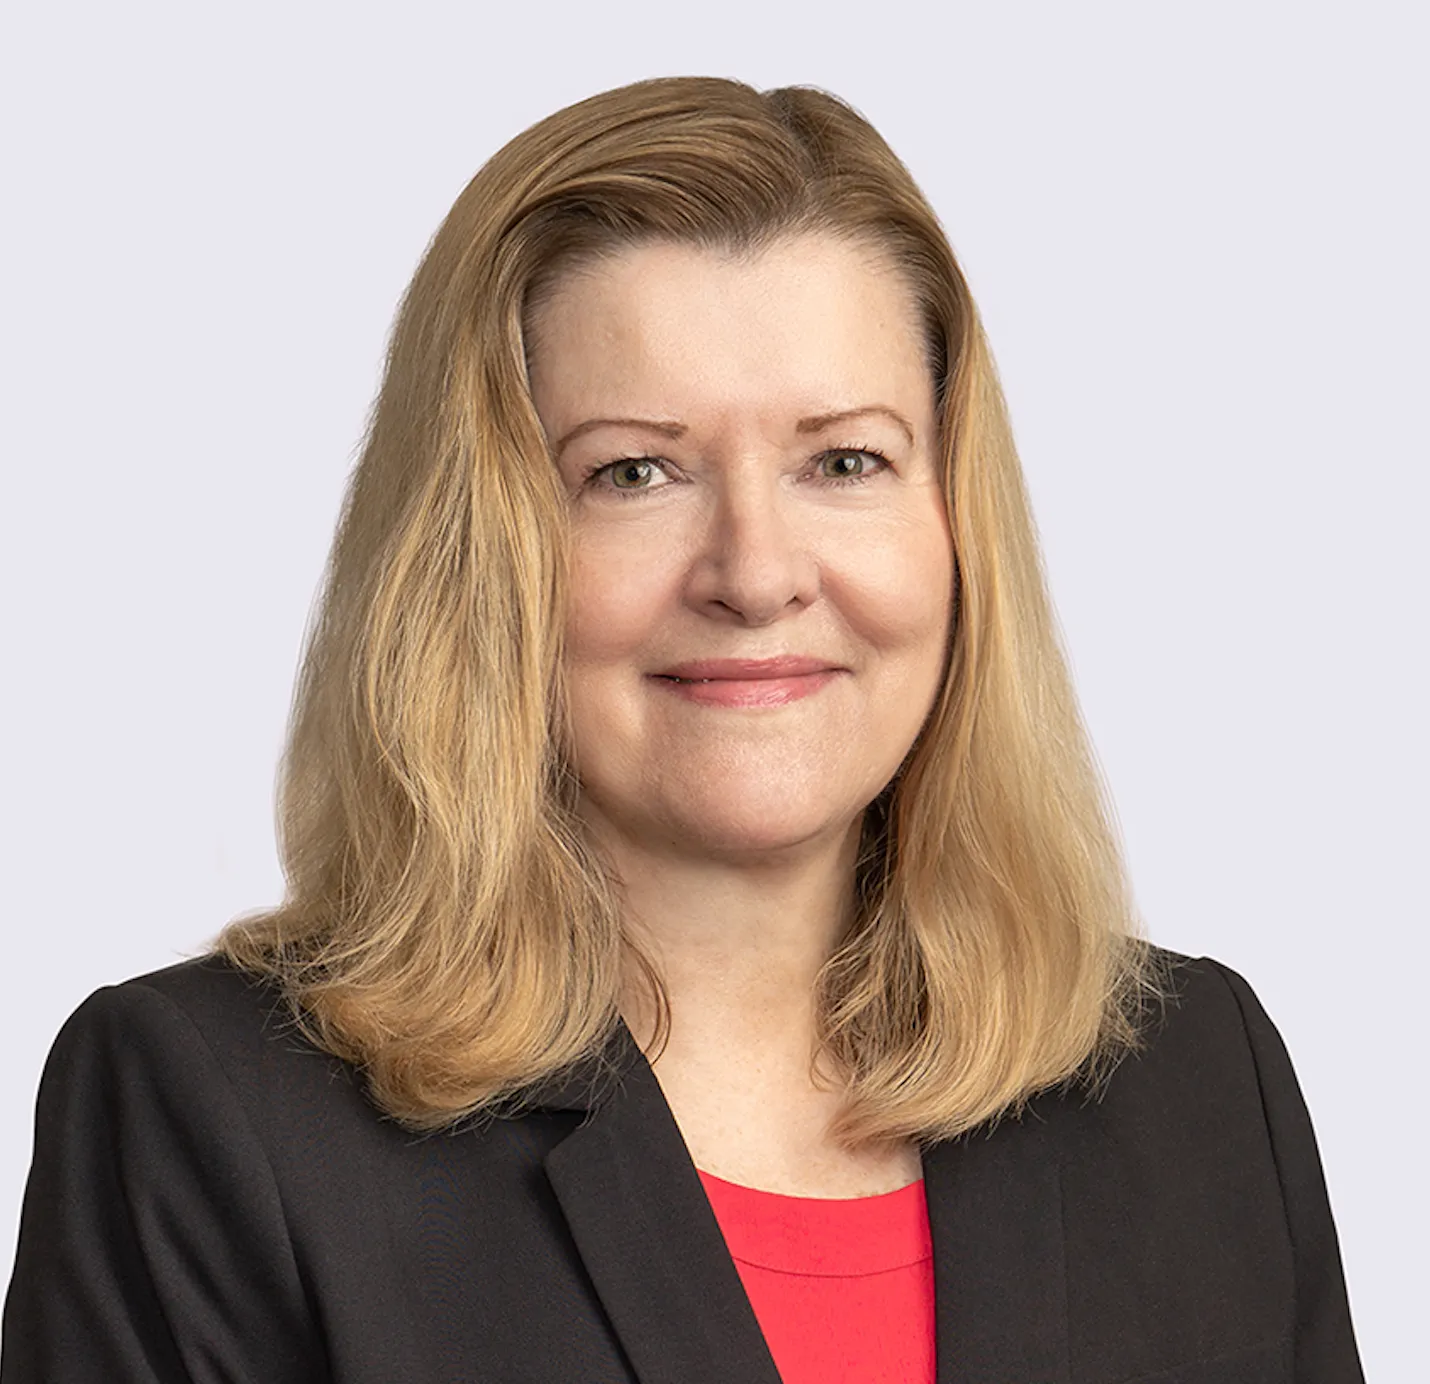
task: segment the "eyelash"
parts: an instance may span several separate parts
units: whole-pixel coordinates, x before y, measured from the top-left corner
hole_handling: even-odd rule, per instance
[[[864,446],[828,448],[818,454],[815,460],[816,465],[826,457],[843,454],[855,454],[874,458],[880,465],[860,475],[843,477],[819,477],[819,484],[831,487],[848,487],[866,482],[890,467],[889,458],[877,448]],[[661,458],[640,454],[623,456],[587,469],[583,478],[583,486],[591,486],[602,476],[621,466],[636,462],[650,462],[659,466]],[[609,485],[604,487],[624,499],[631,498],[644,492],[646,487],[624,488]]]

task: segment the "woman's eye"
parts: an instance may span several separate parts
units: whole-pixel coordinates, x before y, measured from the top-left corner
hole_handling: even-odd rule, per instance
[[[821,478],[838,481],[863,479],[887,464],[881,455],[867,450],[857,449],[839,449],[824,453],[817,464]]]
[[[590,481],[607,484],[614,489],[628,492],[656,488],[664,480],[664,474],[656,460],[649,458],[625,458],[597,468],[590,474]]]
[[[612,484],[621,489],[647,488],[654,473],[654,468],[651,462],[644,460],[631,460],[615,464],[610,471]]]

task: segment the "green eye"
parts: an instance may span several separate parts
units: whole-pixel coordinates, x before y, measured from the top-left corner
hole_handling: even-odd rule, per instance
[[[610,472],[611,484],[617,488],[626,489],[637,489],[647,487],[654,471],[653,465],[649,460],[633,459],[614,464]]]

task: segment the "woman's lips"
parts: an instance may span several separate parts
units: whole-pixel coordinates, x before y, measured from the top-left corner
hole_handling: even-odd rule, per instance
[[[698,660],[676,665],[654,676],[654,680],[675,695],[702,705],[729,707],[774,707],[797,701],[820,690],[844,669],[825,660],[795,656],[758,660]]]

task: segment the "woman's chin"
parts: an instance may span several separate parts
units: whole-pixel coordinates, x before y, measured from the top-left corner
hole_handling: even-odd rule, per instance
[[[728,797],[687,798],[677,803],[651,804],[650,815],[622,824],[622,834],[646,838],[646,844],[661,853],[750,865],[763,861],[773,863],[802,851],[836,847],[844,840],[855,821],[862,816],[863,805],[847,804],[841,809],[829,799],[804,801],[789,793],[732,800]]]
[[[756,827],[726,826],[719,830],[706,829],[698,834],[691,833],[685,836],[686,854],[716,862],[754,866],[763,863],[773,864],[809,850],[836,843],[848,830],[849,822],[814,824],[782,823]]]

